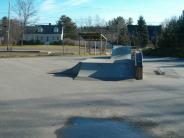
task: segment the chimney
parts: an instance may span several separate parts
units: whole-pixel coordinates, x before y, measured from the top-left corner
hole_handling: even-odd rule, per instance
[[[51,23],[49,23],[49,26],[51,26]]]

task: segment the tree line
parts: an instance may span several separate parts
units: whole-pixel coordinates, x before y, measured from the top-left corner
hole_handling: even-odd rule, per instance
[[[163,26],[162,34],[159,41],[159,47],[176,48],[182,48],[180,47],[184,48],[184,10],[180,17],[179,18],[175,17],[170,20],[170,21],[166,23],[164,27]]]
[[[128,25],[132,25],[133,24],[133,20],[132,18],[126,19],[120,16],[109,21],[104,25],[99,24],[77,27],[76,23],[72,21],[72,19],[71,18],[66,16],[67,15],[63,15],[59,20],[57,23],[59,27],[63,26],[64,28],[64,36],[65,38],[78,39],[79,36],[78,35],[79,32],[98,32],[106,34],[106,35],[110,41],[111,43],[125,45],[131,45],[131,41],[135,43],[132,45],[136,45],[141,47],[145,47],[148,43],[149,39],[148,38],[148,31],[146,23],[143,17],[144,16],[140,16],[137,23],[137,35],[130,38],[128,31]]]
[[[184,58],[184,10],[181,15],[177,18],[178,17],[174,17],[172,18],[163,25],[162,28],[161,36],[160,36],[158,41],[158,45],[156,48],[152,49],[147,49],[143,52],[147,55],[152,56],[156,56],[179,57]]]

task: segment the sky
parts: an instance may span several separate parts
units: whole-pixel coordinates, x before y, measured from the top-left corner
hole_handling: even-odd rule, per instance
[[[148,24],[156,25],[162,23],[163,21],[172,17],[181,15],[182,11],[184,8],[184,0],[35,0],[35,7],[37,10],[37,24],[46,24],[50,23],[55,24],[61,15],[66,15],[72,18],[74,22],[78,25],[82,25],[86,24],[88,19],[91,18],[94,23],[99,21],[104,22],[112,19],[119,16],[123,16],[126,20],[127,18],[132,17],[135,25],[140,15],[142,15]],[[7,15],[8,5],[8,0],[0,0],[0,18]],[[15,0],[10,0],[12,4],[10,5],[15,5]],[[12,10],[11,13],[11,17],[14,18],[15,16]]]

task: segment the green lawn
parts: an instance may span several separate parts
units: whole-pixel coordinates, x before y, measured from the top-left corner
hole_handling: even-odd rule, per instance
[[[13,50],[29,50],[27,51],[31,50],[30,51],[34,50],[44,52],[50,52],[63,53],[63,46],[59,46],[45,45],[28,45],[24,46],[12,46]],[[71,46],[65,45],[64,48],[65,53],[77,54],[79,50],[79,47],[77,46]],[[0,46],[0,49],[6,49],[6,46]],[[80,49],[83,50],[83,48]]]
[[[64,49],[64,55],[71,55],[79,56],[79,46],[59,45],[61,46],[49,45],[27,45],[23,46],[12,46],[12,49],[15,51],[40,51],[39,55],[38,53],[37,53],[21,52],[0,52],[0,57],[25,57],[43,56],[59,56],[63,55],[63,47]],[[80,51],[80,56],[85,56],[94,55],[94,49],[91,49],[91,54],[90,54],[86,52],[85,54],[85,48],[81,46]],[[7,47],[5,46],[0,46],[0,51],[6,50]],[[100,55],[98,50],[96,54],[96,55]]]

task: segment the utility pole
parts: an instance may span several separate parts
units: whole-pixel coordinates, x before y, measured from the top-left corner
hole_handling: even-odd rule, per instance
[[[8,6],[9,4],[8,9],[8,29],[7,34],[8,32],[7,38],[8,36],[7,45],[7,51],[11,50],[10,49],[10,24],[11,26],[10,17],[10,9],[11,3],[10,5],[10,0],[8,0]]]

